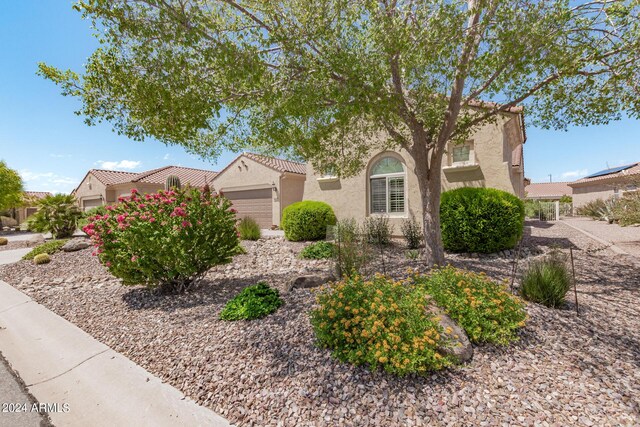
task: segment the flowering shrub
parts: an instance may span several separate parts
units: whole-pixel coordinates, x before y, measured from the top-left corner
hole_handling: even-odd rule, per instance
[[[317,305],[311,313],[311,321],[320,346],[331,349],[333,355],[340,360],[358,365],[366,364],[373,370],[381,367],[388,372],[402,375],[414,372],[421,373],[442,368],[454,362],[449,356],[439,353],[437,349],[443,346],[442,330],[435,317],[427,313],[425,293],[419,288],[378,275],[370,281],[365,281],[362,277],[355,275],[329,286],[321,288],[317,296]]]
[[[497,284],[484,275],[457,269],[451,266],[433,270],[429,275],[416,275],[412,277],[414,283],[423,288],[433,299],[436,304],[440,307],[459,325],[463,328],[473,343],[485,342],[505,345],[517,339],[517,329],[524,326],[526,318],[523,302],[517,297],[508,292],[504,285]]]
[[[230,262],[232,258],[239,250],[239,241],[235,225],[235,213],[227,199],[189,188],[184,190],[166,191],[140,196],[134,188],[130,197],[120,198],[118,204],[106,207],[108,213],[91,217],[89,224],[82,228],[93,240],[97,248],[95,253],[112,274],[121,279],[124,285],[144,285],[151,288],[159,286],[177,292],[185,291],[191,284],[213,266]]]

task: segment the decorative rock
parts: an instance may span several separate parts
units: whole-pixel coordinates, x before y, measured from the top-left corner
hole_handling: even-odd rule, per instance
[[[438,323],[442,327],[444,340],[450,344],[437,349],[442,353],[449,356],[453,356],[459,363],[465,363],[470,361],[473,357],[473,348],[464,330],[459,326],[446,314],[438,307],[432,305],[426,310],[429,312],[436,315],[438,319]]]
[[[61,250],[65,252],[73,252],[85,249],[91,246],[91,242],[87,239],[83,238],[76,238],[71,240],[70,240],[61,247]]]
[[[44,236],[41,234],[35,234],[35,235],[29,238],[28,241],[31,243],[37,244],[44,243],[45,241]]]
[[[336,280],[334,276],[330,274],[319,274],[315,275],[306,275],[298,276],[292,279],[288,284],[286,290],[288,292],[296,288],[311,288],[320,286],[328,282]]]

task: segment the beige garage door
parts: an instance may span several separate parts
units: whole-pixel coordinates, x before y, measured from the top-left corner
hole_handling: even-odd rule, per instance
[[[261,228],[270,228],[273,223],[272,212],[272,190],[268,188],[266,189],[235,191],[224,192],[224,196],[228,198],[233,204],[233,208],[237,210],[237,214],[238,218],[251,217],[257,221]]]
[[[91,199],[89,200],[83,200],[82,204],[83,206],[83,210],[86,211],[94,207],[100,206],[103,204],[102,203],[101,199]]]

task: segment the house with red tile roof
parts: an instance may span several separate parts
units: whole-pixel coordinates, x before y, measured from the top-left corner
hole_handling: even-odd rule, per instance
[[[212,180],[217,175],[214,171],[175,166],[163,167],[139,173],[110,170],[94,169],[90,170],[73,192],[83,210],[111,203],[115,203],[120,196],[129,195],[133,187],[142,193],[153,193],[164,188],[165,182],[168,176],[173,175],[177,176],[183,185],[190,185],[196,187],[204,187],[206,182],[211,186]]]
[[[612,197],[618,197],[628,191],[637,191],[640,184],[640,162],[606,169],[595,173],[573,182],[567,183],[572,189],[573,204],[576,208],[582,206],[591,201],[598,199],[606,200]]]
[[[231,200],[240,218],[249,216],[256,220],[262,228],[269,228],[273,225],[280,225],[283,209],[294,202],[302,201],[306,176],[306,164],[298,162],[254,153],[242,153],[217,174],[213,180],[212,190],[218,191]]]
[[[51,193],[47,192],[25,191],[23,197],[23,204],[20,206],[12,209],[13,216],[20,225],[23,222],[30,216],[34,214],[38,209],[36,205],[38,200],[51,195]]]
[[[572,196],[572,187],[570,187],[568,182],[547,182],[543,183],[530,183],[525,186],[525,199],[546,200],[558,200],[564,196]]]

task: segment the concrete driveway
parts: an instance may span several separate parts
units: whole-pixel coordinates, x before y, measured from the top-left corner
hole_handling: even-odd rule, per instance
[[[596,221],[589,218],[578,217],[572,218],[563,218],[562,221],[571,226],[582,231],[590,234],[605,242],[614,245],[625,252],[640,259],[640,227],[622,227],[616,224],[609,224],[604,221]]]
[[[34,405],[36,403],[32,396],[26,391],[25,386],[9,366],[5,359],[0,354],[0,404],[9,406],[0,408],[0,427],[34,427],[47,426],[51,425],[46,414],[41,414],[35,410]]]

